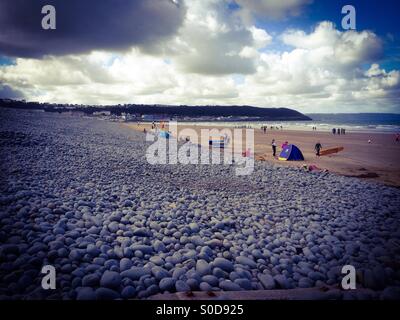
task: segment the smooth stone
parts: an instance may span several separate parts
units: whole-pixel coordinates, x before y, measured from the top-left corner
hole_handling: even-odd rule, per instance
[[[132,280],[137,280],[143,276],[145,275],[149,275],[150,273],[149,271],[141,267],[133,267],[128,270],[121,272],[121,276],[124,277],[128,278]]]
[[[128,270],[132,267],[133,264],[131,260],[127,258],[122,258],[120,261],[119,267],[121,272]]]
[[[325,276],[321,273],[316,271],[312,271],[308,273],[308,277],[313,280],[316,281],[320,280],[321,281],[325,280]]]
[[[121,293],[122,298],[127,299],[129,299],[135,297],[136,291],[134,287],[132,286],[128,286],[124,288]]]
[[[201,280],[204,282],[208,283],[209,285],[213,287],[218,286],[219,281],[217,277],[212,275],[204,275]]]
[[[235,259],[236,263],[248,266],[251,268],[256,268],[257,266],[256,262],[253,260],[247,257],[243,256],[239,256]]]
[[[175,280],[171,277],[166,277],[168,278],[164,278],[160,280],[159,286],[161,291],[170,291],[174,289],[175,285]]]
[[[257,259],[264,259],[264,257],[261,251],[262,250],[254,249],[251,252],[252,256],[253,256]]]
[[[144,254],[149,254],[153,253],[153,248],[152,246],[144,245],[132,245],[130,248],[134,251],[140,251]]]
[[[121,277],[119,273],[112,271],[108,271],[108,270],[104,272],[100,280],[100,284],[102,287],[113,288],[117,288],[120,286],[121,282]]]
[[[153,244],[154,251],[158,253],[160,252],[164,252],[166,251],[166,247],[163,242],[162,242],[158,240]]]
[[[76,299],[79,300],[95,300],[96,298],[96,294],[93,288],[89,287],[82,287],[78,290]]]
[[[153,263],[159,266],[160,266],[164,265],[164,261],[161,257],[157,256],[152,256],[149,260]]]
[[[99,283],[100,277],[96,274],[88,274],[82,278],[82,285],[85,287],[94,287],[98,285]]]
[[[311,280],[311,279],[304,277],[300,279],[299,278],[298,285],[301,288],[309,288],[314,286],[314,281]]]
[[[72,249],[74,250],[71,250],[69,255],[69,259],[74,261],[78,261],[82,258],[82,254],[80,250]]]
[[[151,237],[151,232],[144,228],[139,228],[134,230],[133,231],[133,236],[142,237]]]
[[[176,291],[179,292],[188,292],[192,289],[190,287],[185,281],[181,280],[177,280],[175,284]]]
[[[195,233],[199,232],[200,230],[200,228],[197,223],[190,223],[189,226],[190,230]]]
[[[214,267],[217,267],[225,271],[229,272],[234,270],[234,266],[232,262],[224,258],[223,258],[217,257],[219,258],[214,259],[213,264]]]
[[[229,280],[224,280],[219,283],[219,287],[223,290],[228,291],[241,291],[242,289],[239,285]]]
[[[153,275],[157,280],[161,280],[162,279],[170,276],[169,272],[163,268],[158,266],[156,266],[152,268],[151,271]]]
[[[198,260],[196,264],[196,270],[199,274],[201,276],[212,273],[211,272],[211,268],[207,261],[200,259],[202,260]]]
[[[108,226],[109,231],[113,233],[115,233],[119,230],[119,226],[118,222],[112,221],[114,222],[111,222]]]
[[[173,278],[178,279],[182,276],[187,272],[187,269],[186,268],[182,268],[176,267],[173,272],[172,275]]]
[[[234,284],[235,283],[241,287],[242,289],[247,290],[252,290],[252,284],[250,280],[248,279],[240,278],[235,280],[234,279]]]
[[[227,276],[227,273],[220,268],[216,267],[213,270],[212,274],[218,278],[223,278]]]
[[[146,289],[146,296],[151,296],[156,294],[159,293],[159,287],[155,284],[154,284],[150,286]]]
[[[203,291],[207,292],[212,290],[212,286],[209,286],[211,285],[205,282],[201,282],[199,286],[200,290]]]
[[[196,235],[190,237],[190,242],[194,244],[196,246],[202,246],[204,245],[204,241],[200,236]]]
[[[131,207],[133,205],[132,201],[128,200],[125,200],[123,204],[124,207]]]
[[[199,285],[199,283],[196,279],[192,278],[191,278],[186,281],[186,282],[193,291],[197,289]]]
[[[274,278],[270,275],[266,274],[261,274],[260,272],[257,276],[257,277],[263,286],[266,290],[270,290],[275,288],[275,282]]]
[[[291,287],[290,284],[290,283],[287,278],[283,275],[276,275],[274,278],[274,279],[280,288],[285,289],[289,289]]]
[[[193,278],[197,280],[199,283],[201,279],[201,276],[200,275],[196,270],[193,269],[189,270],[186,274],[186,276],[189,280],[189,278]]]

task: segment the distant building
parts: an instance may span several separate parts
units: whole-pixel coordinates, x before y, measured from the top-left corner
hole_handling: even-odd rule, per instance
[[[111,115],[111,111],[103,110],[105,111],[97,111],[93,112],[93,115],[96,116],[109,116]]]
[[[167,115],[161,114],[157,114],[151,115],[145,114],[147,115],[142,115],[142,120],[145,121],[168,121],[170,117]]]

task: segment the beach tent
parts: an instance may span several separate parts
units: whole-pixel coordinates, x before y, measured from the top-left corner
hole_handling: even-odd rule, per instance
[[[290,145],[285,146],[281,152],[279,156],[279,160],[288,161],[303,161],[304,159],[304,157],[302,153],[298,147],[292,144],[288,144]]]

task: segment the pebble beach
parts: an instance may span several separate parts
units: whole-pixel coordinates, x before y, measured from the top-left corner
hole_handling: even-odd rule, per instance
[[[237,176],[233,165],[150,165],[145,156],[148,144],[143,133],[111,122],[63,114],[3,109],[0,119],[0,299],[144,299],[160,294],[196,291],[212,292],[272,290],[329,287],[324,298],[345,299],[383,299],[400,298],[400,189],[377,183],[327,172],[312,172],[268,162],[256,162],[254,172],[248,176]],[[357,272],[357,287],[369,289],[360,293],[340,290],[343,265],[353,265]],[[57,289],[44,291],[41,286],[42,275],[40,271],[43,265],[53,265],[57,272]]]

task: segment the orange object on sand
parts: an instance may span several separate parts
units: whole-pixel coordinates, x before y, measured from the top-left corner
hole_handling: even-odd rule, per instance
[[[335,153],[337,153],[344,150],[344,147],[333,147],[335,148],[331,148],[323,150],[320,151],[320,156],[327,155]]]

